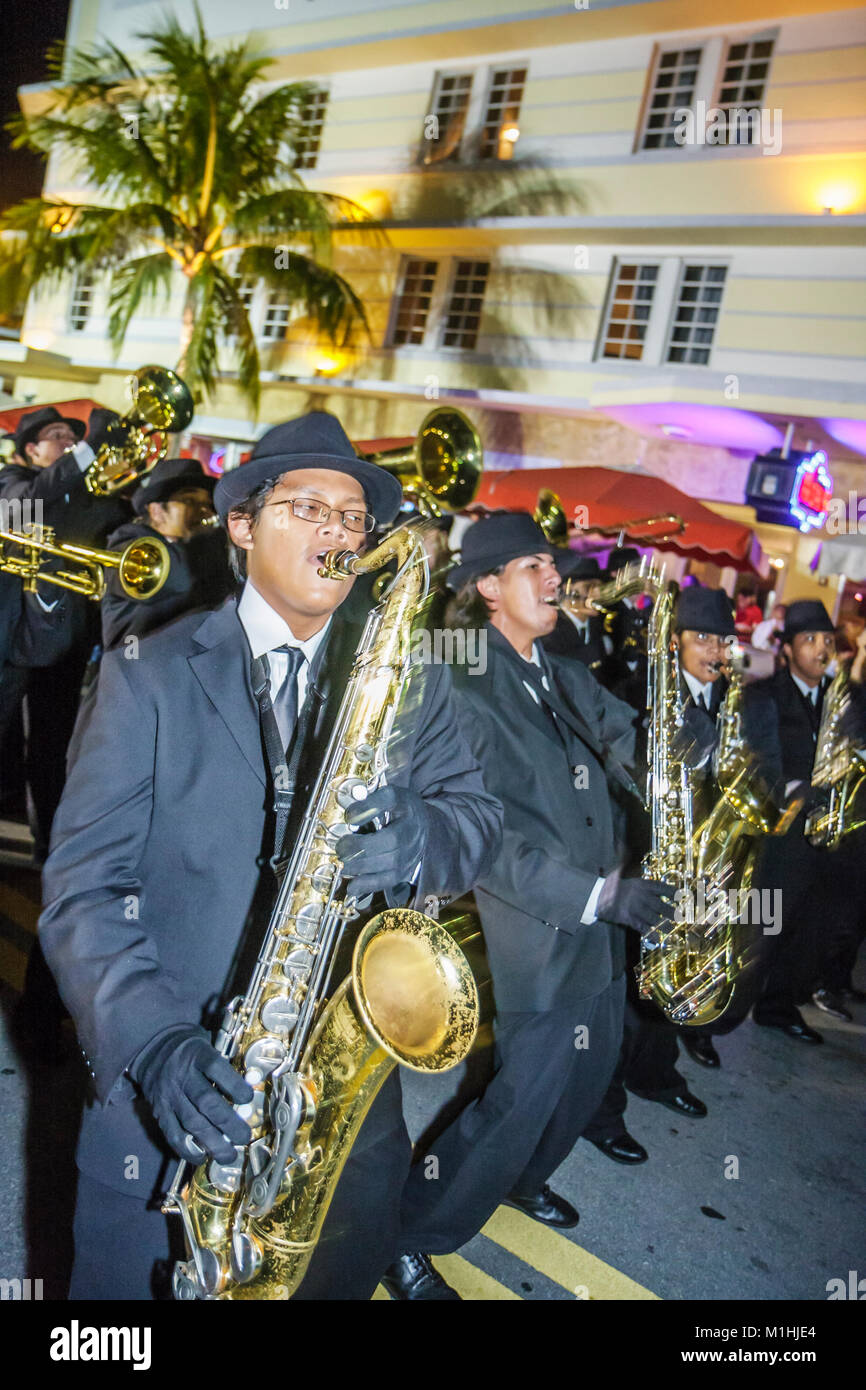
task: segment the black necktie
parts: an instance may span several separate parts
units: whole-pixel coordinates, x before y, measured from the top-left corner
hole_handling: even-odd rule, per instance
[[[283,748],[287,750],[291,742],[298,716],[297,683],[297,675],[306,657],[300,647],[282,646],[274,650],[283,651],[287,657],[287,671],[285,679],[279,691],[272,699],[273,708]]]

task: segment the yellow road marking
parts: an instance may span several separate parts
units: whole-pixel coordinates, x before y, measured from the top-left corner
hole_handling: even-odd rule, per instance
[[[512,1208],[499,1207],[482,1230],[482,1234],[570,1292],[576,1297],[598,1300],[655,1300],[659,1297],[554,1230],[544,1226]]]
[[[453,1254],[445,1256],[433,1256],[432,1262],[444,1279],[467,1301],[520,1300],[520,1296],[459,1255]]]
[[[4,938],[0,937],[0,978],[15,990],[20,993],[23,989],[27,960],[27,955]]]

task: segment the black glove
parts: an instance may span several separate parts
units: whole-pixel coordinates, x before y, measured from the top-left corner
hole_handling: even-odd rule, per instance
[[[92,410],[89,420],[86,441],[96,454],[104,444],[109,444],[113,447],[121,447],[127,440],[131,430],[131,426],[122,422],[117,412],[106,408],[97,407]]]
[[[129,1068],[130,1074],[139,1085],[167,1141],[178,1156],[189,1160],[198,1157],[186,1142],[189,1135],[208,1154],[221,1163],[234,1162],[236,1155],[234,1146],[248,1144],[251,1138],[250,1127],[232,1108],[224,1096],[236,1103],[247,1103],[253,1098],[253,1089],[231,1064],[216,1051],[201,1029],[189,1025],[161,1036],[143,1050]]]
[[[388,813],[388,824],[367,833],[344,835],[336,843],[335,849],[344,866],[344,874],[350,881],[349,891],[356,899],[410,881],[423,854],[428,834],[429,812],[422,798],[409,789],[389,785],[379,789],[351,810],[345,818],[348,825],[360,827]]]
[[[597,903],[597,916],[602,919],[620,924],[638,931],[643,935],[663,923],[673,924],[674,920],[675,904],[675,888],[664,881],[648,880],[637,878],[621,878],[618,870],[606,877]]]

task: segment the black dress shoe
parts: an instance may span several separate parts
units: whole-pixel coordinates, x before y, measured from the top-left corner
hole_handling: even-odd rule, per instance
[[[663,1105],[681,1116],[696,1118],[705,1117],[707,1113],[707,1107],[701,1100],[685,1089],[672,1097],[646,1093],[634,1092],[643,1098]]]
[[[799,1039],[813,1045],[823,1044],[824,1038],[820,1033],[813,1029],[801,1019],[784,1022],[763,1021],[759,1019],[754,1019],[758,1026],[775,1029],[790,1037]]]
[[[601,1152],[614,1161],[625,1164],[638,1164],[647,1161],[649,1156],[646,1150],[627,1131],[622,1131],[618,1135],[600,1140],[589,1140]]]
[[[827,989],[819,989],[812,993],[812,1001],[814,1005],[827,1014],[845,1021],[853,1021],[853,1015],[845,1006],[843,1001],[839,995]]]
[[[691,1058],[703,1066],[710,1068],[719,1068],[721,1064],[719,1055],[715,1048],[711,1037],[700,1034],[693,1035],[685,1028],[681,1031],[680,1040]]]
[[[383,1276],[381,1282],[393,1300],[402,1301],[461,1301],[460,1295],[439,1275],[426,1253],[414,1252],[403,1256],[391,1265]]]
[[[579,1223],[579,1215],[576,1209],[565,1199],[552,1191],[546,1184],[537,1195],[530,1197],[521,1197],[511,1194],[503,1204],[518,1209],[534,1219],[552,1227],[571,1228]]]

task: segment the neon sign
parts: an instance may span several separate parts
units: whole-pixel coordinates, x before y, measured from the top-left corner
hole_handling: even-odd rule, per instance
[[[797,468],[789,502],[790,512],[798,524],[801,532],[824,525],[833,493],[833,481],[826,467],[827,457],[824,451],[819,451],[814,454],[803,458]]]

